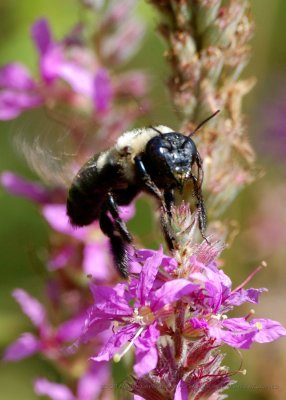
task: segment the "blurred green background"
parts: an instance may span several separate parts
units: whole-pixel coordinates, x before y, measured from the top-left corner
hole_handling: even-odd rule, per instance
[[[275,107],[276,99],[285,90],[285,105],[280,106],[285,115],[284,146],[286,141],[286,4],[285,0],[251,0],[257,30],[253,42],[253,57],[244,75],[257,77],[258,83],[246,100],[245,111],[250,128],[249,133],[251,142],[257,147],[259,168],[264,169],[264,176],[245,190],[228,210],[227,217],[239,221],[240,231],[231,248],[225,252],[226,273],[234,278],[234,285],[240,282],[265,258],[269,267],[257,276],[253,282],[253,286],[266,286],[270,289],[256,308],[256,317],[266,317],[278,320],[286,326],[285,295],[286,271],[285,266],[286,228],[286,191],[285,180],[286,152],[278,155],[262,146],[265,136],[264,127],[268,117],[268,108]],[[32,204],[23,199],[10,196],[1,189],[0,194],[0,239],[1,243],[0,314],[0,344],[2,349],[22,332],[30,329],[30,324],[11,297],[11,290],[16,287],[23,287],[41,299],[43,275],[39,259],[47,244],[48,228]],[[81,15],[77,0],[27,0],[23,2],[16,0],[1,0],[0,7],[1,22],[0,29],[0,65],[17,60],[23,62],[36,72],[36,56],[29,34],[31,24],[38,18],[44,16],[49,19],[56,37],[63,36]],[[239,382],[229,393],[231,399],[261,400],[286,398],[286,339],[266,345],[254,345],[253,350],[243,352],[244,366],[248,372],[246,376],[236,377]],[[146,21],[149,28],[141,49],[130,66],[148,70],[153,76],[154,111],[151,118],[161,123],[172,126],[174,116],[169,105],[164,83],[168,74],[168,69],[163,60],[164,45],[154,31],[157,18],[149,4],[142,0],[139,2],[139,12]],[[36,399],[32,387],[32,379],[42,375],[52,379],[56,378],[56,372],[38,356],[16,363],[1,363],[0,368],[0,398],[5,400],[26,399]],[[13,138],[19,130],[39,129],[26,119],[24,124],[14,121],[0,123],[0,170],[11,170],[27,177],[33,176],[13,146]],[[238,366],[240,358],[231,356],[234,370]]]

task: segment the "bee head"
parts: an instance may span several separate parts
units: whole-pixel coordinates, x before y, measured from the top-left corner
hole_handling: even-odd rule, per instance
[[[145,153],[146,163],[148,166],[148,171],[152,178],[159,187],[164,188],[170,188],[175,187],[179,189],[183,187],[185,180],[189,178],[191,171],[197,152],[196,147],[192,139],[176,132],[169,133],[156,136],[150,140],[147,144]]]

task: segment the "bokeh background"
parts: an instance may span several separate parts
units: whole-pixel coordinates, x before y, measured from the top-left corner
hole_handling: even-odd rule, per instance
[[[240,194],[224,217],[239,222],[239,232],[230,249],[225,251],[224,256],[226,272],[238,284],[264,259],[269,266],[255,278],[254,285],[258,287],[268,286],[270,292],[263,296],[261,302],[256,308],[256,316],[272,318],[286,325],[286,270],[285,266],[286,256],[286,59],[285,37],[286,33],[286,4],[284,0],[251,0],[256,27],[252,59],[244,75],[257,77],[258,83],[245,102],[244,109],[248,121],[250,139],[257,152],[257,164],[259,179]],[[32,204],[24,199],[10,196],[1,189],[0,194],[0,244],[1,248],[0,303],[0,345],[2,350],[22,332],[30,329],[30,325],[11,296],[12,288],[22,287],[41,299],[44,278],[40,255],[47,247],[48,227]],[[81,17],[77,0],[27,0],[23,2],[16,0],[0,0],[0,65],[17,60],[29,66],[32,71],[36,71],[36,56],[29,34],[32,23],[40,16],[48,18],[57,37],[62,37]],[[247,370],[247,376],[237,377],[239,383],[229,391],[230,399],[262,400],[286,398],[286,339],[281,339],[276,342],[264,345],[255,344],[251,350],[243,352],[244,366]],[[148,31],[140,51],[127,67],[143,68],[151,74],[153,85],[152,94],[153,110],[144,123],[158,122],[176,127],[176,114],[170,105],[164,86],[168,73],[168,68],[163,59],[164,44],[155,32],[157,17],[150,5],[141,0],[137,12],[146,20]],[[40,374],[54,380],[56,372],[39,355],[17,363],[0,363],[0,398],[5,400],[28,399],[37,399],[32,388],[32,380]],[[11,170],[29,178],[35,176],[15,149],[12,138],[19,132],[45,130],[45,123],[38,115],[34,114],[28,118],[0,123],[0,170]],[[140,200],[139,215],[131,227],[140,234],[147,234],[149,227],[141,223],[149,208]],[[239,366],[239,356],[229,353],[229,361],[234,369]]]

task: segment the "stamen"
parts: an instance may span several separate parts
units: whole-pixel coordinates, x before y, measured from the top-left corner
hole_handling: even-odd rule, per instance
[[[133,338],[130,342],[122,352],[123,353],[116,353],[113,357],[113,361],[116,363],[118,363],[125,354],[130,350],[134,343],[134,342],[140,335],[144,329],[144,327],[140,327],[139,329]]]
[[[246,321],[252,317],[255,313],[255,310],[253,309],[251,309],[248,314],[244,317]]]
[[[232,293],[233,293],[239,290],[245,286],[254,276],[264,268],[268,265],[267,264],[265,261],[262,261],[261,265],[258,266],[244,281],[231,292]]]

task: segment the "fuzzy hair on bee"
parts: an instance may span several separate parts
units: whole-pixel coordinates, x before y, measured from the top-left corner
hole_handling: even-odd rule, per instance
[[[130,204],[135,197],[141,192],[148,193],[157,199],[170,219],[171,217],[171,209],[174,202],[175,191],[181,191],[187,181],[191,181],[198,211],[200,228],[203,238],[206,227],[206,212],[202,195],[203,171],[202,161],[194,142],[190,137],[176,132],[172,129],[163,125],[132,130],[122,134],[111,148],[93,156],[84,164],[74,178],[68,192],[67,205],[67,214],[72,225],[78,227],[87,226],[97,219],[104,234],[109,237],[115,264],[120,274],[124,278],[128,277],[128,244],[132,243],[132,237],[127,227],[120,217],[118,206]],[[173,238],[166,222],[161,224],[169,247],[173,249]]]

